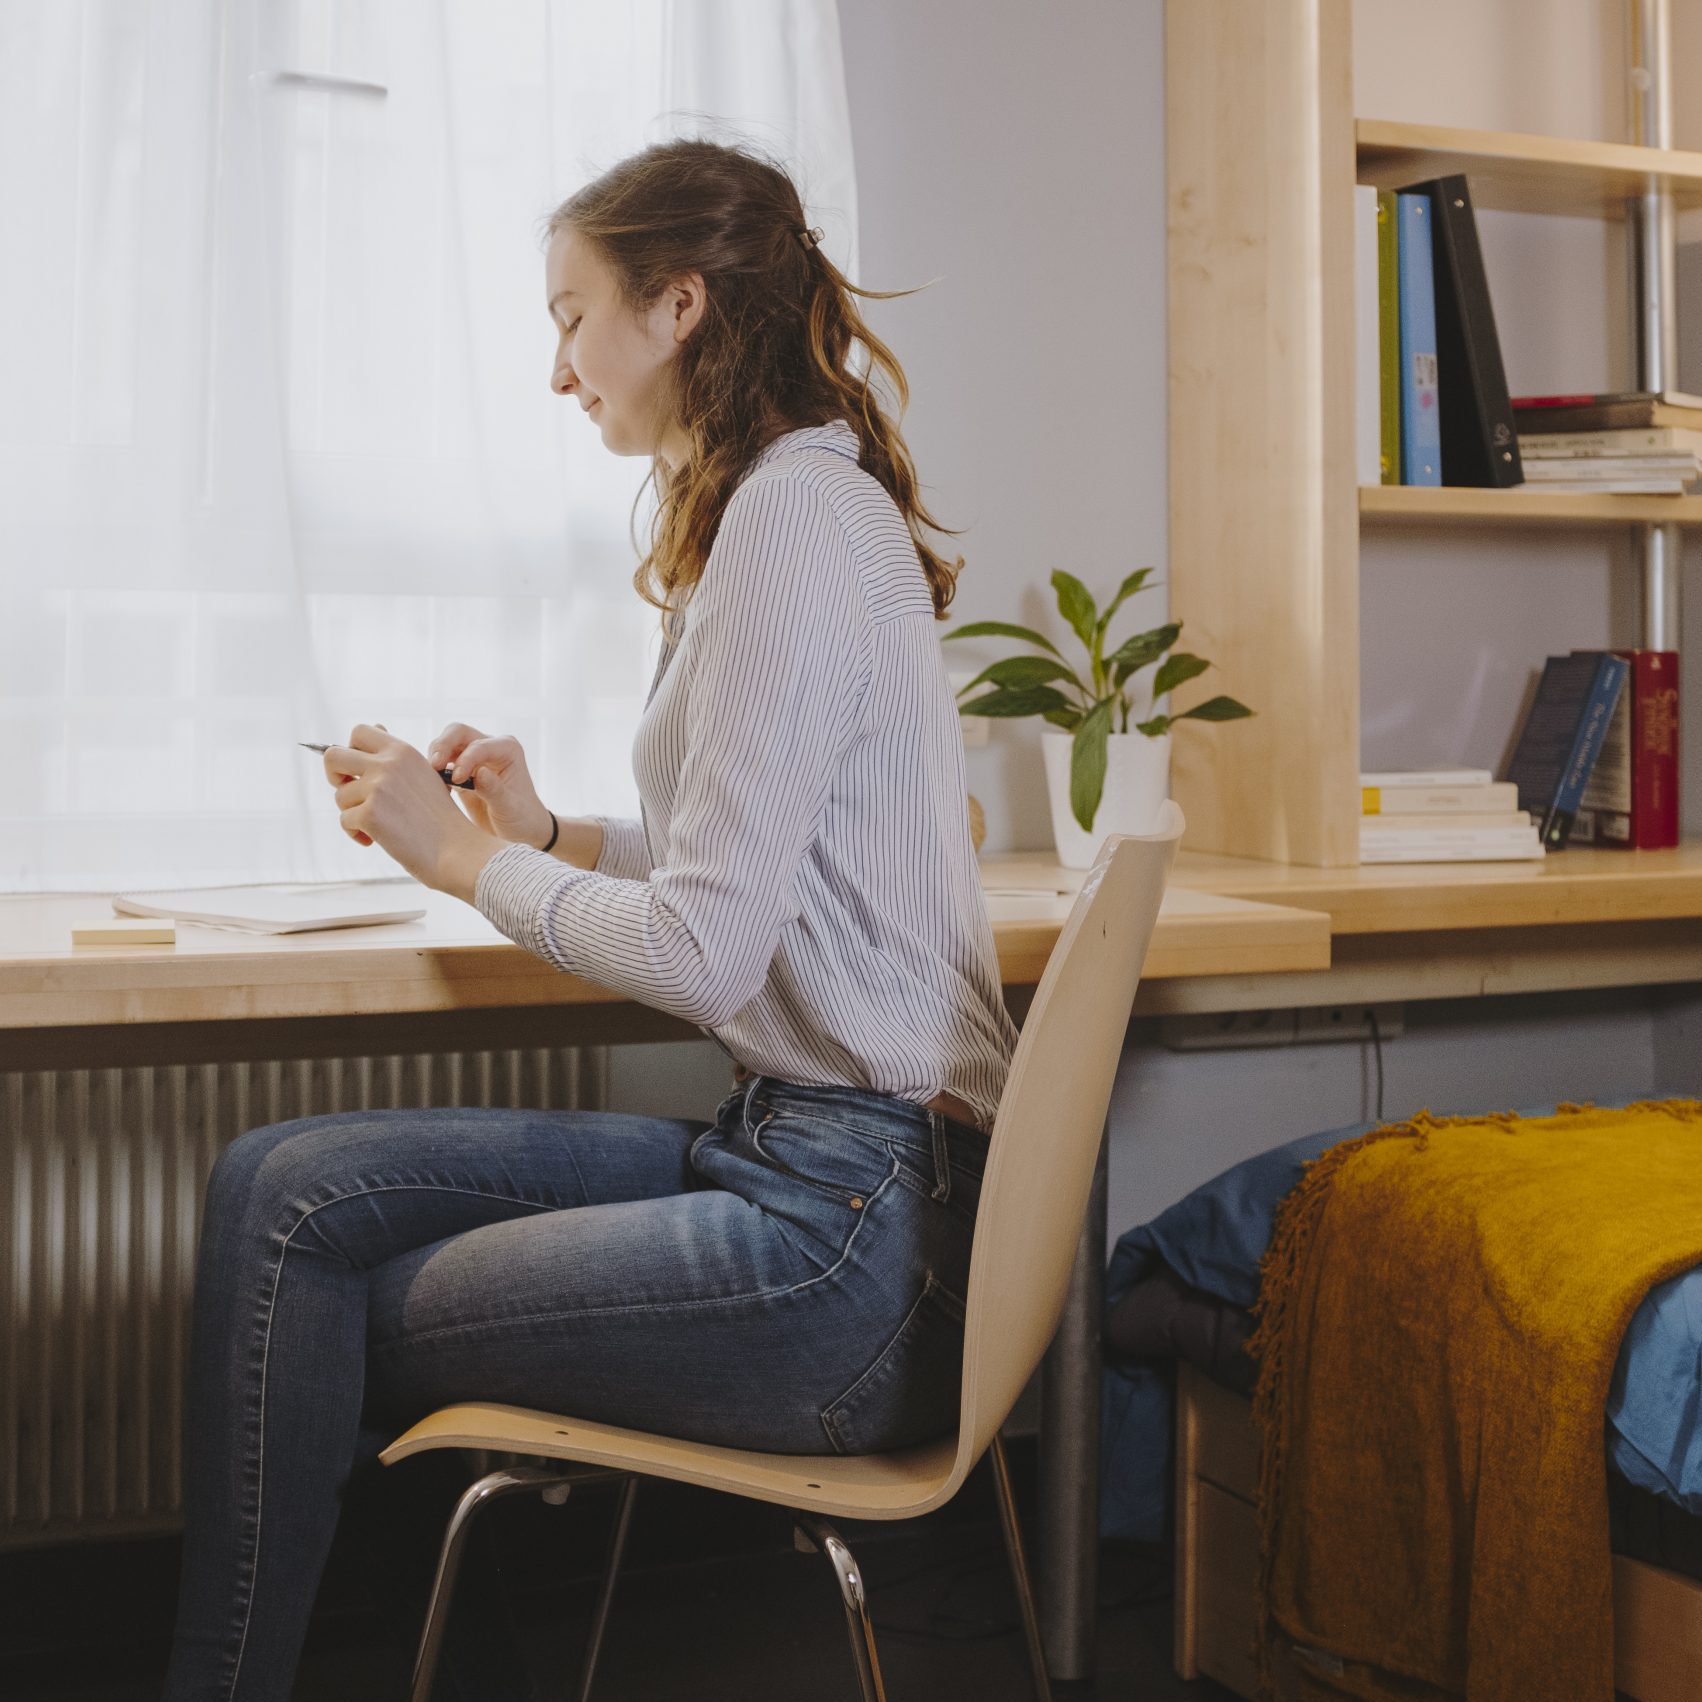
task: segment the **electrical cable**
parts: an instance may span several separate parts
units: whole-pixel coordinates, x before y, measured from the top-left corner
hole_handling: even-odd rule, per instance
[[[1384,1122],[1385,1074],[1382,1038],[1376,1010],[1368,1008],[1367,1014],[1371,1029],[1377,1073],[1376,1106],[1376,1118],[1379,1123]]]

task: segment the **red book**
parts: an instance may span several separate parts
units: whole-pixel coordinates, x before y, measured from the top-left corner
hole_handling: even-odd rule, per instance
[[[1620,650],[1614,653],[1629,661],[1631,670],[1582,798],[1572,834],[1573,842],[1628,849],[1658,849],[1679,843],[1677,743],[1678,737],[1678,655],[1669,651]]]
[[[1628,695],[1632,698],[1633,842],[1639,850],[1677,846],[1680,835],[1678,784],[1679,694],[1679,659],[1676,651],[1621,651],[1632,664]]]

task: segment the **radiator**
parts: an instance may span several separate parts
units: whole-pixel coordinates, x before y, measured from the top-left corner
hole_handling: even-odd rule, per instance
[[[0,1247],[0,1550],[90,1536],[121,1536],[174,1530],[180,1523],[182,1391],[201,1203],[209,1171],[223,1147],[248,1128],[306,1115],[345,1110],[443,1105],[588,1109],[606,1105],[608,1057],[604,1047],[561,1048],[0,1074],[0,1205],[7,1233]]]

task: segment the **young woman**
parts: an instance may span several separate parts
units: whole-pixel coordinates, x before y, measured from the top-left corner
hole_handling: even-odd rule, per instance
[[[467,1398],[518,1404],[710,1442],[792,1452],[889,1450],[949,1430],[956,1420],[963,1300],[985,1146],[1015,1043],[970,840],[960,728],[934,632],[959,571],[928,548],[910,456],[868,381],[880,367],[908,401],[902,370],[858,314],[855,287],[825,258],[786,172],[748,152],[705,141],[674,141],[623,161],[560,207],[550,222],[545,297],[559,336],[551,387],[581,404],[613,453],[651,456],[658,512],[635,588],[664,614],[664,645],[633,750],[643,821],[557,817],[535,793],[517,743],[452,725],[423,753],[369,725],[324,758],[345,831],[480,911],[546,961],[701,1025],[738,1065],[734,1089],[706,1121],[599,1112],[444,1110],[349,1113],[252,1130],[226,1150],[208,1186],[193,1318],[183,1583],[167,1702],[286,1699],[346,1483],[376,1476],[375,1451],[432,1408]],[[448,1694],[525,1696],[524,1673],[488,1648],[443,1668]],[[465,814],[435,770],[476,782]]]

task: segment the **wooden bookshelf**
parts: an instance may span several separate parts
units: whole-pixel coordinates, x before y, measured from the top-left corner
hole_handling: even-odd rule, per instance
[[[1596,528],[1666,522],[1702,525],[1702,497],[1358,485],[1354,435],[1354,184],[1390,187],[1463,172],[1481,208],[1620,218],[1626,199],[1654,187],[1670,189],[1681,208],[1702,207],[1702,153],[1354,118],[1351,0],[1166,0],[1166,56],[1171,610],[1223,685],[1258,712],[1233,728],[1176,728],[1172,788],[1188,819],[1188,850],[1271,866],[1391,877],[1358,868],[1360,725],[1360,549],[1362,528],[1483,525]],[[1563,883],[1626,882],[1626,865],[1567,852],[1542,876],[1539,910]],[[1687,866],[1676,879],[1675,915],[1702,915],[1702,883]],[[1467,865],[1488,887],[1524,890],[1520,878]],[[1461,865],[1425,865],[1457,884]]]
[[[1355,125],[1358,182],[1390,189],[1442,175],[1469,174],[1474,206],[1489,209],[1601,218],[1623,218],[1625,200],[1654,188],[1671,191],[1679,208],[1702,207],[1702,153],[1509,133],[1444,128],[1361,119]]]
[[[1359,503],[1361,519],[1368,524],[1410,524],[1416,522],[1452,522],[1506,524],[1548,523],[1602,525],[1668,521],[1686,525],[1702,524],[1702,496],[1662,496],[1545,490],[1531,484],[1508,489],[1402,486],[1360,486]]]

